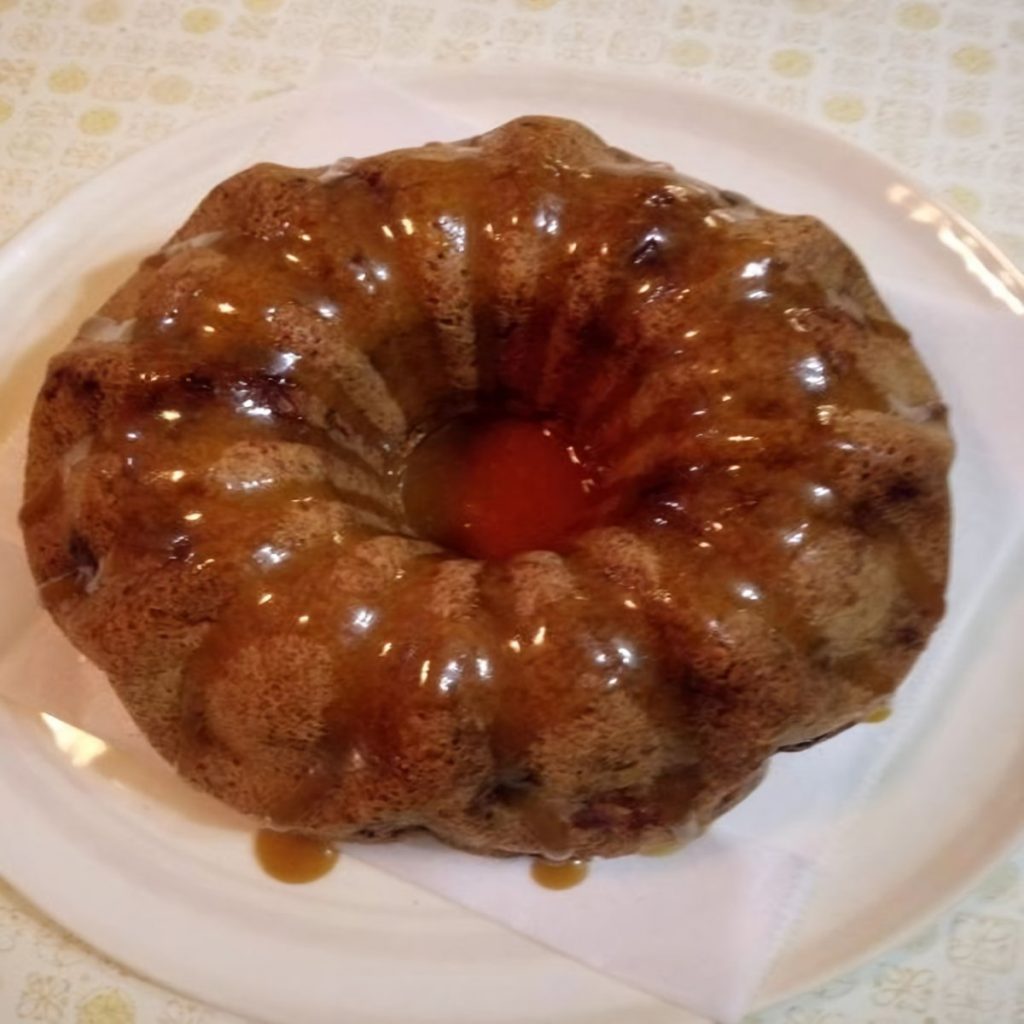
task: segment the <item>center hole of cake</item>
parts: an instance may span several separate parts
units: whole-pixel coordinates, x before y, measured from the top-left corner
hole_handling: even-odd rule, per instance
[[[502,559],[529,550],[559,550],[584,527],[595,483],[582,458],[556,424],[522,419],[489,417],[473,414],[455,418],[422,440],[410,456],[403,481],[403,498],[408,519],[418,535],[473,558]]]

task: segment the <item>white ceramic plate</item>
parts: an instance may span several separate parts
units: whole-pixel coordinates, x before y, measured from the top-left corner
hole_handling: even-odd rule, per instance
[[[72,734],[0,705],[0,819],[19,823],[0,842],[0,870],[51,915],[104,951],[160,981],[240,1013],[274,1021],[446,1022],[683,1022],[693,1018],[380,872],[347,858],[328,884],[300,889],[267,886],[252,861],[248,827],[218,806],[188,792],[160,771],[110,754],[100,758]],[[1007,848],[1024,821],[1019,781],[1024,775],[1024,750],[1000,725],[1024,718],[1024,691],[1016,682],[1024,638],[1012,625],[1024,612],[1024,549],[1015,549],[954,648],[957,666],[944,666],[943,715],[924,717],[852,833],[824,866],[824,879],[763,990],[766,1003],[803,988],[864,958],[951,899]],[[881,279],[916,279],[980,309],[1024,310],[1022,278],[982,236],[918,192],[899,172],[834,138],[789,120],[696,91],[627,80],[548,73],[465,75],[405,72],[418,95],[482,125],[537,110],[578,117],[628,149],[664,156],[692,174],[753,194],[764,205],[819,214],[849,240]],[[0,410],[0,426],[28,410],[46,358],[130,269],[137,256],[163,240],[211,185],[247,162],[237,154],[279,114],[283,100],[273,99],[196,127],[111,169],[64,200],[0,251],[0,285],[8,346],[0,351],[0,371],[19,382]],[[958,765],[957,800],[949,800],[945,782],[952,764]],[[970,673],[970,694],[950,682]]]

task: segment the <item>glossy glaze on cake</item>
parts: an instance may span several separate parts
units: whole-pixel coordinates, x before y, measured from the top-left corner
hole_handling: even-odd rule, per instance
[[[273,825],[343,838],[380,839],[421,827],[470,850],[558,857],[623,854],[700,828],[755,785],[769,756],[863,719],[896,688],[942,614],[949,531],[946,415],[928,375],[851,252],[814,218],[780,215],[612,148],[574,122],[531,116],[477,137],[308,170],[261,164],[221,184],[52,361],[33,415],[23,517],[27,549],[45,604],[72,641],[105,671],[151,742],[192,782]],[[585,520],[547,549],[476,558],[421,537],[403,502],[404,469],[422,439],[467,415],[538,423],[556,430],[590,474]]]

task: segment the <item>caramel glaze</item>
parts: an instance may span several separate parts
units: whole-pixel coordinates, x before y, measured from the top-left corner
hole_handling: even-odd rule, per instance
[[[585,880],[589,872],[589,866],[586,861],[575,859],[557,862],[536,859],[531,866],[531,875],[534,881],[544,888],[552,890],[564,890],[575,887]]]
[[[338,859],[338,851],[321,839],[316,839],[296,834],[261,828],[254,837],[254,848],[258,863],[268,875],[278,881],[290,884],[305,884],[321,878],[332,870]]]
[[[770,753],[841,726],[898,683],[942,612],[949,522],[945,477],[950,452],[942,408],[902,329],[892,322],[849,251],[813,219],[780,215],[606,147],[579,125],[531,117],[470,141],[365,159],[335,173],[261,165],[221,185],[54,362],[36,408],[22,522],[45,603],[76,643],[106,669],[153,742],[191,779],[245,810],[334,836],[379,839],[420,827],[474,850],[581,856],[627,852],[666,838],[677,824],[707,821],[744,793]],[[418,537],[402,499],[403,469],[419,441],[455,417],[479,413],[554,423],[585,463],[593,483],[584,523],[548,550],[479,560]]]

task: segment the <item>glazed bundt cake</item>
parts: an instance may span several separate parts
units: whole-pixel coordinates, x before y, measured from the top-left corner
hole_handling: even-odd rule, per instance
[[[952,451],[943,406],[927,373],[850,250],[816,219],[778,214],[610,147],[576,122],[530,116],[466,141],[425,146],[308,170],[261,164],[223,182],[52,361],[33,413],[22,518],[28,554],[45,605],[72,642],[102,668],[153,745],[192,783],[273,826],[340,839],[386,839],[416,828],[473,851],[558,857],[624,854],[700,828],[754,787],[770,757],[862,720],[891,695],[942,616],[949,533],[947,471]]]

